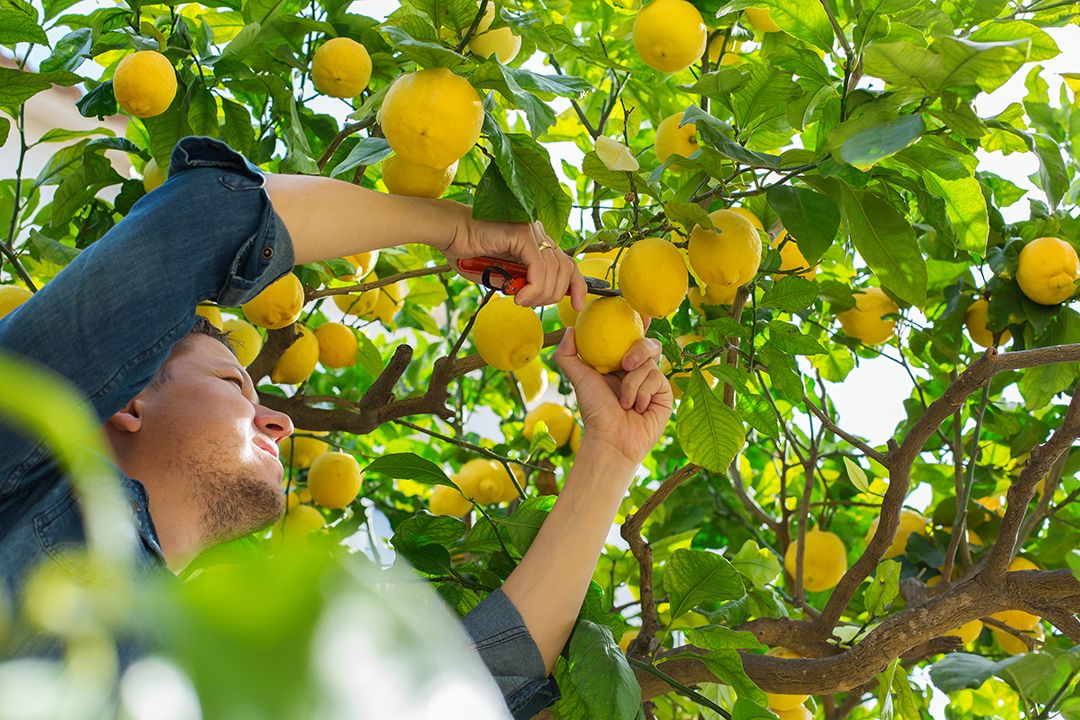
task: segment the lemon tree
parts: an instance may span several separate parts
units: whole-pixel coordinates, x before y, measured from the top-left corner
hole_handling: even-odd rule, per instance
[[[187,134],[220,138],[268,173],[320,175],[381,192],[465,202],[484,221],[539,221],[585,273],[617,287],[623,296],[530,311],[457,276],[427,247],[394,247],[297,266],[240,309],[200,303],[197,313],[226,332],[266,406],[289,414],[298,430],[281,445],[285,518],[239,543],[250,552],[277,555],[301,546],[333,558],[355,551],[385,565],[387,546],[429,580],[450,608],[462,614],[500,586],[528,548],[582,447],[583,425],[571,387],[551,359],[551,347],[573,326],[581,358],[604,373],[619,373],[623,353],[642,336],[661,342],[663,371],[678,387],[675,417],[626,496],[590,586],[573,641],[554,669],[562,696],[551,717],[635,718],[646,700],[652,717],[910,718],[929,717],[1076,718],[1080,518],[1075,390],[1080,368],[1077,69],[1062,61],[1077,44],[1075,2],[797,2],[793,0],[586,0],[570,3],[471,0],[346,3],[301,0],[71,6],[67,1],[0,0],[0,125],[5,177],[0,177],[0,327],[149,193],[166,193],[172,148]],[[313,646],[305,586],[338,597],[303,573],[262,605],[203,588],[190,636],[172,648],[206,717],[296,716],[287,699],[324,697],[320,666],[268,669],[258,633],[233,644],[241,661],[222,661],[214,628],[242,628],[273,606],[292,619],[259,626],[294,633],[300,658]],[[81,128],[36,113],[39,100],[87,119]],[[208,552],[187,576],[230,572],[220,553]],[[0,599],[0,649],[9,610]],[[1022,176],[995,161],[1021,159]],[[85,650],[75,633],[58,640]]]

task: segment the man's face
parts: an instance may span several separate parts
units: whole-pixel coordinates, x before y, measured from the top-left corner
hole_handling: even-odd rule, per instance
[[[139,466],[155,477],[167,478],[169,482],[190,483],[191,493],[201,513],[199,533],[210,543],[236,538],[271,524],[282,514],[285,502],[282,487],[283,468],[278,456],[278,443],[294,431],[290,417],[260,405],[251,379],[232,353],[220,342],[204,335],[189,336],[190,347],[170,361],[168,380],[145,394],[142,424],[132,441],[140,458]]]

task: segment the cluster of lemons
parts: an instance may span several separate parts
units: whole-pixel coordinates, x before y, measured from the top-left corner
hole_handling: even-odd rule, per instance
[[[362,486],[363,472],[357,460],[352,454],[339,450],[331,450],[331,445],[315,436],[327,436],[327,432],[299,431],[281,442],[282,463],[294,472],[306,471],[306,482],[297,485],[288,493],[285,516],[273,527],[272,536],[280,542],[294,542],[306,539],[310,533],[321,530],[326,525],[326,518],[318,508],[343,509],[352,504],[358,496]]]

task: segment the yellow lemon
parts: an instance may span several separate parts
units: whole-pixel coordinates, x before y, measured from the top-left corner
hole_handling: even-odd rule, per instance
[[[281,458],[283,466],[298,469],[306,469],[312,466],[313,461],[331,448],[329,444],[314,437],[298,436],[292,435],[282,440],[280,444],[281,450]],[[307,434],[315,434],[310,431],[298,430],[297,432]],[[329,434],[322,431],[321,435]]]
[[[1015,557],[1010,563],[1007,569],[1010,571],[1039,570],[1039,566],[1027,559],[1020,557]]]
[[[223,322],[221,312],[218,307],[210,305],[198,305],[196,308],[196,315],[206,318],[212,326],[219,330],[223,330]]]
[[[500,502],[505,493],[504,482],[505,471],[497,462],[487,459],[477,458],[467,462],[450,478],[458,487],[463,495],[480,504],[489,504]]]
[[[267,329],[281,329],[291,324],[299,318],[304,302],[304,290],[299,278],[290,272],[269,285],[254,298],[241,306],[244,314],[251,323]]]
[[[665,375],[669,375],[673,396],[677,399],[681,398],[684,392],[679,381],[690,376],[693,373],[689,370],[671,373],[672,369],[671,363],[665,357],[660,357],[659,368]],[[680,348],[685,349],[686,346],[693,343],[702,341],[706,338],[700,335],[693,334],[680,336],[675,340]],[[703,375],[710,388],[714,388],[718,383],[718,379],[710,373],[703,371]]]
[[[983,626],[981,620],[976,619],[944,634],[959,637],[963,645],[967,645],[976,639],[981,633]]]
[[[985,348],[990,347],[993,343],[993,338],[994,333],[987,328],[988,314],[988,301],[981,298],[970,304],[965,314],[965,327],[973,343]],[[998,344],[1004,345],[1011,337],[1010,331],[1006,329],[1001,332]]]
[[[143,171],[143,184],[144,190],[148,193],[161,186],[167,180],[167,168],[162,169],[155,159],[151,158],[146,164]]]
[[[222,329],[227,335],[240,363],[246,367],[254,361],[262,349],[263,339],[255,326],[243,320],[237,319],[229,319],[224,322]]]
[[[925,537],[927,533],[927,518],[916,512],[905,509],[901,511],[898,529],[890,546],[884,555],[884,559],[889,559],[904,554],[910,535],[917,534]],[[874,518],[866,537],[867,543],[873,537],[878,525],[878,518]]]
[[[570,445],[571,451],[575,454],[580,450],[581,443],[583,432],[582,428],[579,424],[575,423],[572,429],[570,439]]]
[[[480,57],[489,58],[494,54],[500,63],[508,64],[516,57],[520,50],[522,42],[521,37],[514,34],[508,26],[477,34],[469,43],[469,50]]]
[[[544,335],[541,321],[532,309],[516,305],[510,296],[495,296],[479,311],[472,329],[472,339],[477,351],[487,364],[499,370],[510,371],[521,369],[536,358],[543,344]]]
[[[700,13],[694,5],[684,0],[655,0],[638,11],[633,27],[634,46],[645,63],[657,70],[669,73],[677,72],[687,68],[703,56],[706,48],[707,29]]]
[[[1005,501],[1003,496],[999,494],[991,496],[977,499],[976,502],[991,512],[995,512],[1003,506]]]
[[[636,628],[634,629],[626,630],[622,635],[618,643],[619,647],[623,650],[624,653],[628,651],[629,646],[632,641],[637,638],[640,633],[640,629]]]
[[[697,139],[696,124],[690,123],[680,126],[684,113],[679,112],[669,116],[660,122],[656,129],[654,144],[658,163],[663,164],[671,155],[679,155],[683,157],[689,157],[699,150],[700,146]],[[676,166],[672,169],[682,169]]]
[[[786,712],[797,711],[810,696],[801,694],[797,695],[792,694],[766,693],[768,708],[779,715]],[[796,659],[802,656],[784,647],[773,647],[767,653],[768,655],[783,658]]]
[[[156,51],[144,50],[126,56],[118,65],[113,77],[113,91],[119,107],[126,112],[137,117],[146,118],[159,115],[169,108],[176,94],[177,86],[176,74],[172,64],[164,55]]]
[[[353,330],[349,327],[340,323],[330,322],[322,325],[314,331],[319,345],[319,362],[327,368],[340,368],[351,367],[355,362],[358,346],[358,342]]]
[[[772,243],[772,247],[779,248],[781,259],[780,270],[786,272],[799,271],[795,274],[812,280],[816,275],[817,270],[808,262],[798,246],[794,238],[789,237],[786,229],[780,231]]]
[[[764,231],[764,227],[759,217],[749,209],[742,207],[733,207],[728,210],[744,217],[751,222],[752,225],[759,230]]]
[[[606,280],[609,284],[613,284],[612,260],[597,254],[592,257],[587,256],[582,260],[578,262],[578,266],[583,276]],[[570,296],[564,296],[557,304],[557,313],[561,324],[565,327],[573,327],[579,314],[572,306]],[[591,295],[586,295],[586,304],[592,301],[597,296]],[[609,251],[613,253],[617,251]]]
[[[730,210],[722,209],[710,213],[709,217],[716,231],[697,226],[692,230],[688,246],[690,263],[697,276],[708,286],[741,286],[753,279],[759,269],[761,258],[761,242],[757,230],[746,217]]]
[[[0,318],[4,317],[29,299],[33,294],[29,289],[14,285],[0,285]]]
[[[1023,654],[1029,652],[1027,645],[1020,639],[1008,632],[995,627],[989,627],[994,638],[1002,649],[1006,652],[1012,655]],[[1025,633],[1040,641],[1045,638],[1045,634],[1040,626],[1036,625],[1033,630]]]
[[[514,372],[516,378],[520,385],[523,399],[526,403],[531,402],[544,393],[548,385],[547,370],[538,355],[534,360]]]
[[[396,155],[393,155],[382,161],[382,180],[392,194],[420,197],[439,198],[445,193],[453,181],[458,165],[457,160],[446,168],[434,168],[410,162]]]
[[[465,516],[472,508],[472,503],[462,495],[459,490],[443,485],[433,487],[428,503],[428,508],[431,514],[458,517]]]
[[[364,46],[350,38],[338,37],[323,43],[315,52],[312,62],[311,76],[316,89],[322,94],[340,98],[353,98],[366,88],[371,77],[372,65],[370,55]]]
[[[492,460],[495,475],[498,479],[502,490],[496,502],[510,502],[519,498],[518,485],[524,490],[526,483],[526,477],[523,469],[520,465],[512,464],[513,480],[502,463]]]
[[[271,372],[271,381],[277,383],[297,385],[307,380],[313,372],[319,358],[319,343],[313,332],[302,325],[297,327],[301,335],[285,351],[274,366]]]
[[[847,570],[846,548],[840,538],[835,533],[818,530],[810,530],[806,536],[803,569],[803,584],[807,591],[816,592],[835,587]],[[797,542],[793,539],[786,551],[784,561],[785,569],[794,578],[796,569]]]
[[[731,304],[734,300],[739,289],[738,285],[725,286],[721,285],[714,285],[706,288],[704,292],[698,287],[691,287],[688,291],[687,297],[692,308],[700,314],[704,314],[703,305],[720,305]]]
[[[671,242],[661,238],[647,238],[634,243],[626,253],[618,271],[619,288],[632,308],[643,316],[659,318],[665,317],[679,308],[687,293],[689,276],[683,256]]]
[[[780,27],[772,20],[768,9],[756,8],[746,8],[744,11],[746,18],[751,26],[755,29],[764,32],[776,32],[780,31]]]
[[[364,317],[370,314],[375,306],[380,288],[376,288],[359,293],[336,294],[332,296],[334,303],[344,315]],[[367,279],[370,283],[378,279],[373,273]]]
[[[602,297],[588,303],[579,315],[575,323],[575,338],[578,354],[583,361],[602,375],[621,369],[623,358],[636,342],[644,338],[644,327],[641,317],[623,297]]]
[[[799,705],[789,710],[780,710],[775,713],[779,720],[813,720],[815,714],[803,705]]]
[[[716,64],[720,59],[720,54],[721,50],[724,45],[724,35],[720,32],[708,43],[709,63]],[[739,57],[735,54],[739,51],[741,43],[737,41],[729,39],[727,45],[721,65],[736,64],[728,58],[730,57]]]
[[[396,154],[411,162],[436,168],[447,168],[472,148],[479,138],[483,121],[483,107],[480,97],[468,81],[444,67],[427,69],[399,76],[392,84],[385,97],[378,116],[384,135]]]
[[[378,258],[379,250],[374,250],[345,256],[344,259],[350,263],[356,269],[354,273],[342,277],[358,282],[366,277],[374,268]]]
[[[319,510],[309,505],[299,504],[289,509],[281,520],[274,526],[273,535],[279,543],[291,544],[304,541],[313,532],[321,530],[325,524],[325,519]]]
[[[874,345],[885,341],[892,335],[896,324],[895,320],[886,320],[883,316],[898,313],[898,307],[880,288],[869,287],[854,293],[855,306],[838,314],[838,318],[846,334],[868,345]]]
[[[566,445],[569,441],[575,425],[573,415],[565,406],[550,402],[545,402],[528,412],[525,416],[523,434],[525,438],[531,441],[537,422],[543,421],[547,426],[549,435],[553,438],[558,448]]]
[[[1040,237],[1024,246],[1019,255],[1016,279],[1023,293],[1037,304],[1052,305],[1062,303],[1072,296],[1076,288],[1076,282],[1080,275],[1080,261],[1075,250],[1069,243],[1054,237]]]
[[[392,327],[394,315],[404,306],[404,300],[408,291],[406,280],[400,280],[394,283],[371,290],[376,295],[370,314],[381,321],[386,327]]]
[[[313,501],[320,506],[333,509],[344,508],[353,502],[359,493],[361,487],[363,472],[358,462],[351,454],[339,450],[322,453],[313,461],[308,474],[308,486]]]

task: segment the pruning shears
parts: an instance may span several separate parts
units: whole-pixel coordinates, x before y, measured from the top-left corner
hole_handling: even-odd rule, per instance
[[[519,263],[503,259],[485,256],[458,259],[457,264],[459,272],[480,275],[482,284],[487,288],[500,291],[508,295],[515,295],[527,285],[527,267]],[[613,289],[608,281],[596,277],[584,276],[588,293],[603,296],[621,296],[621,292]]]

